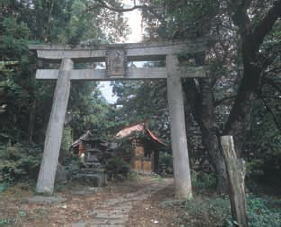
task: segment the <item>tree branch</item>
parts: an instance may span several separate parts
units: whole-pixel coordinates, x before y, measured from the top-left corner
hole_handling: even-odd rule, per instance
[[[281,125],[277,119],[276,115],[274,113],[270,107],[267,103],[264,97],[260,96],[261,99],[264,105],[264,106],[269,113],[271,114],[273,121],[275,124],[278,130],[281,132]]]
[[[253,33],[253,37],[255,38],[256,42],[256,48],[257,48],[261,45],[263,41],[265,36],[271,31],[274,24],[276,20],[280,17],[281,17],[281,0],[276,0],[273,5],[266,15],[265,16],[258,25],[254,28]]]
[[[263,78],[263,82],[270,85],[274,88],[280,93],[281,93],[281,89],[280,86],[279,86],[274,82],[275,81],[269,78]]]
[[[139,5],[137,5],[134,1],[134,6],[129,8],[118,7],[114,6],[110,3],[107,2],[103,0],[96,0],[96,1],[98,4],[88,8],[88,12],[89,11],[97,7],[105,8],[112,11],[119,13],[129,12],[134,10],[139,9],[144,10],[149,12],[157,19],[163,23],[163,22],[165,23],[164,17],[157,13],[154,8],[145,4]]]
[[[262,98],[269,99],[277,100],[280,101],[281,99],[280,97],[276,96],[262,95]]]
[[[236,98],[236,95],[231,96],[225,97],[219,100],[216,100],[214,103],[215,108],[216,106],[220,105],[225,102],[228,101],[232,100]]]
[[[239,27],[240,33],[243,36],[248,34],[250,30],[250,18],[248,17],[247,10],[248,9],[250,5],[252,0],[228,0],[228,7],[227,7],[230,13],[230,15],[235,25]]]
[[[105,2],[107,1],[101,0],[96,0],[100,6],[110,10],[113,11],[117,12],[119,13],[132,11],[136,9],[145,9],[149,6],[145,5],[138,5],[134,4],[134,6],[129,8],[117,7],[112,5],[112,4]]]

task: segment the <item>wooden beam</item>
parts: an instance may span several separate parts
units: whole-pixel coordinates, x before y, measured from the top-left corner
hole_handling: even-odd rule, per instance
[[[74,69],[69,72],[71,80],[127,80],[150,79],[167,79],[167,71],[165,67],[158,67],[156,68],[128,68],[125,76],[119,77],[107,77],[105,69]],[[180,71],[181,72],[180,76],[185,78],[206,77],[205,68],[201,66],[199,67],[189,67]],[[36,79],[57,79],[59,74],[59,70],[55,69],[38,69],[36,73]]]
[[[116,44],[99,45],[92,47],[83,47],[79,46],[72,49],[70,46],[48,45],[29,45],[29,50],[37,50],[38,56],[39,58],[48,59],[60,59],[65,58],[78,59],[81,61],[83,58],[88,59],[101,59],[106,57],[106,51],[111,48],[121,48],[125,50],[128,58],[128,60],[136,60],[134,59],[142,60],[157,59],[157,56],[162,59],[166,55],[170,55],[182,53],[182,52],[195,53],[205,51],[207,42],[204,38],[192,41],[186,42],[177,42],[167,41],[165,42],[147,43]]]
[[[245,182],[246,168],[245,163],[242,159],[238,159],[234,148],[234,144],[233,137],[229,135],[221,136],[221,144],[223,149],[222,150],[224,156],[229,182],[229,199],[230,197],[232,215],[234,219],[237,223],[237,226],[242,227],[248,227],[248,219],[247,214],[246,203]]]

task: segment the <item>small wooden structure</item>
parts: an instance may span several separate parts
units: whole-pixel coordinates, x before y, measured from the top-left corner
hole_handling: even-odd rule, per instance
[[[159,152],[162,147],[167,145],[161,141],[154,133],[145,126],[145,123],[140,123],[130,126],[126,127],[118,132],[115,137],[119,139],[128,138],[132,146],[132,154],[130,162],[131,164],[131,168],[134,172],[144,174],[150,174],[158,172],[158,168]]]
[[[89,131],[88,131],[84,134],[78,139],[70,146],[70,151],[71,151],[79,156],[78,157],[82,160],[85,165],[85,166],[92,167],[101,167],[105,164],[106,160],[110,155],[110,150],[111,148],[110,143],[104,140],[97,138],[95,138],[93,134]]]
[[[108,142],[103,140],[96,137],[89,131],[86,132],[70,146],[70,151],[77,155],[81,161],[81,165],[79,170],[73,174],[72,179],[81,183],[86,183],[96,187],[100,187],[107,184],[107,174],[105,170],[106,162],[110,157],[112,152],[111,151],[111,147]]]

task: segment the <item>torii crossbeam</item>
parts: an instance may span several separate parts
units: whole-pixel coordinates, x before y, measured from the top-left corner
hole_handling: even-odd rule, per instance
[[[190,42],[167,42],[149,43],[100,45],[95,47],[78,47],[72,48],[68,46],[29,45],[29,49],[37,51],[38,58],[53,61],[61,62],[60,69],[38,69],[36,73],[36,79],[57,79],[52,108],[45,139],[44,152],[36,188],[37,192],[49,193],[53,193],[56,172],[63,131],[65,116],[67,108],[70,90],[71,80],[92,80],[103,81],[107,80],[156,79],[167,79],[168,100],[170,119],[173,156],[174,175],[176,188],[176,196],[180,198],[192,198],[191,181],[187,146],[183,96],[181,78],[186,77],[205,77],[205,71],[203,66],[196,66],[180,67],[177,55],[184,53],[194,54],[205,50],[206,46],[205,40],[198,40]],[[164,60],[166,64],[165,67],[145,68],[127,68],[127,61],[150,61],[152,60]],[[73,66],[77,62],[106,62],[106,69],[74,69]]]

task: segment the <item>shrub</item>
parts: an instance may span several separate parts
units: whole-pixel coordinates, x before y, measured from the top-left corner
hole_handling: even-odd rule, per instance
[[[187,200],[185,203],[185,209],[188,215],[187,219],[189,224],[191,219],[192,221],[192,226],[223,226],[225,223],[230,217],[230,205],[228,199],[223,198],[219,197],[211,198],[199,198],[201,197],[191,200]]]
[[[106,171],[108,174],[110,178],[120,178],[118,179],[126,178],[130,169],[129,164],[122,159],[116,156],[114,156],[108,161],[105,167]]]
[[[247,200],[247,206],[248,204],[247,211],[248,209],[249,226],[256,227],[279,227],[281,222],[281,210],[280,206],[281,204],[279,200],[279,208],[275,208],[271,206],[277,201],[272,202],[270,199],[266,199],[253,196],[249,196]]]
[[[2,182],[11,183],[22,180],[31,179],[35,179],[37,176],[40,164],[41,156],[42,151],[40,147],[36,146],[27,145],[19,144],[12,145],[14,146],[8,145],[0,145],[0,174]]]
[[[215,197],[211,198],[201,197],[196,197],[192,200],[189,200],[185,202],[184,208],[186,212],[186,216],[184,218],[185,223],[191,226],[224,226],[228,227],[232,226],[236,226],[231,216],[231,212],[229,200],[227,197]],[[251,195],[247,197],[247,213],[250,227],[279,227],[281,222],[281,201],[272,200],[267,198],[262,198]]]
[[[192,186],[196,189],[200,191],[208,189],[215,189],[216,185],[216,179],[214,175],[215,174],[209,173],[205,173],[201,171],[192,171],[191,174],[192,182]]]
[[[159,173],[162,175],[166,175],[173,174],[173,159],[172,155],[166,152],[160,152],[159,157]]]

